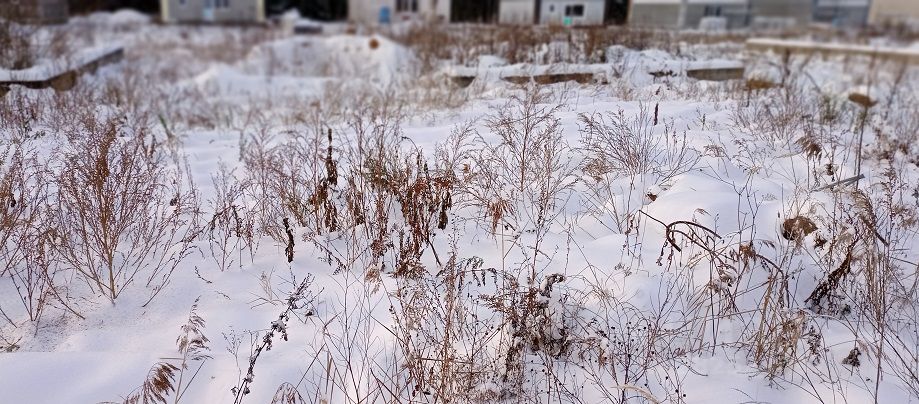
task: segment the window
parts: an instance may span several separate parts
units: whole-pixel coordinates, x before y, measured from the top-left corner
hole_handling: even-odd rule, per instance
[[[719,16],[723,13],[722,12],[721,6],[705,6],[704,13],[705,16]]]
[[[585,9],[584,5],[579,4],[577,5],[569,5],[565,6],[565,17],[583,17]]]
[[[396,0],[396,12],[418,12],[418,0]]]

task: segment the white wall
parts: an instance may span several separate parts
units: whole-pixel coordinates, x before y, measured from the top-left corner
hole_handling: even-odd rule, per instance
[[[396,11],[396,0],[349,0],[348,9],[348,19],[354,22],[367,25],[378,25],[381,7],[388,7],[390,10],[390,16],[391,22],[397,22],[406,19],[421,19],[431,21],[440,21],[449,22],[450,12],[450,0],[418,0],[418,13],[401,13]]]
[[[430,10],[430,15],[434,20],[446,22],[450,22],[450,17],[451,1],[464,1],[462,0],[423,0],[423,3],[429,4]]]
[[[873,0],[870,8],[869,23],[873,24],[896,23],[906,23],[915,24],[919,23],[919,0]]]
[[[559,25],[563,25],[565,17],[565,12],[566,6],[580,5],[584,6],[584,13],[582,17],[571,17],[572,25],[600,25],[604,23],[605,7],[605,0],[543,0],[541,7],[540,18],[542,24]]]
[[[395,11],[395,0],[348,0],[348,19],[356,23],[372,25],[378,23],[380,10],[384,6],[390,8],[391,12],[390,16],[393,17],[392,13]]]
[[[534,20],[535,2],[532,0],[501,0],[499,4],[499,23],[504,24],[532,24]]]

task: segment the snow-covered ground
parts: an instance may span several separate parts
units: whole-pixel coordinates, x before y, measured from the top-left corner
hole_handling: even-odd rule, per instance
[[[671,402],[678,403],[919,402],[919,297],[917,266],[919,68],[850,57],[810,58],[744,53],[741,45],[687,45],[679,56],[657,49],[635,50],[609,43],[604,64],[508,64],[498,55],[481,55],[472,68],[444,60],[425,70],[417,52],[381,35],[290,36],[272,29],[158,26],[138,14],[126,11],[78,18],[69,27],[87,32],[87,45],[125,44],[126,61],[86,76],[68,93],[14,87],[0,101],[0,236],[4,237],[0,260],[0,403],[74,403],[119,402],[162,390],[148,402],[347,403],[370,402]],[[602,75],[594,84],[517,85],[496,79],[505,76],[571,72]],[[707,82],[685,78],[687,68],[747,66],[746,81]],[[456,89],[449,76],[475,76],[470,86]],[[829,186],[862,173],[860,182]]]

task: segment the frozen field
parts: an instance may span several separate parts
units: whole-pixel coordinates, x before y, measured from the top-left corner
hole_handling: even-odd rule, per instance
[[[736,40],[551,36],[534,46],[511,36],[438,43],[440,32],[346,33],[344,27],[328,26],[322,36],[295,36],[263,28],[162,26],[131,12],[72,18],[73,47],[125,46],[125,61],[83,76],[70,92],[12,86],[0,100],[0,365],[0,403],[427,403],[581,403],[906,403],[919,401],[919,100],[919,67],[860,56],[813,57],[749,52]],[[746,66],[743,80],[705,81],[686,78],[687,69]],[[587,82],[513,83],[507,77],[587,75]]]

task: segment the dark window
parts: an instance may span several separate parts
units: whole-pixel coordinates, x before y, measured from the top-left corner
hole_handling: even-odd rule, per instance
[[[417,12],[418,8],[418,0],[397,0],[396,5],[396,12]]]
[[[585,9],[584,5],[569,5],[565,7],[565,17],[583,17]]]
[[[704,15],[707,16],[721,16],[722,12],[721,6],[705,6]]]

